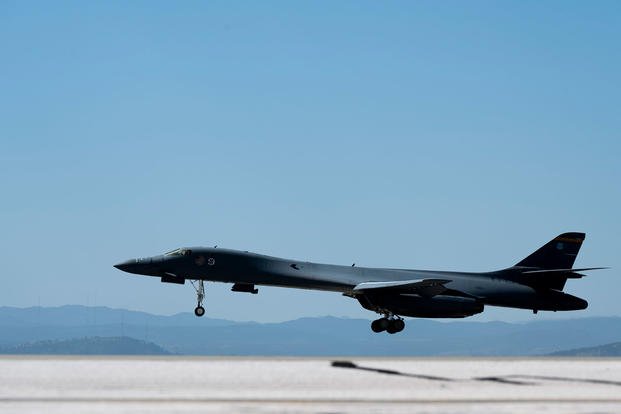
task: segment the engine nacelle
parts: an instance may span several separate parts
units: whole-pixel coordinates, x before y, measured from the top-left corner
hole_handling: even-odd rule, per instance
[[[484,305],[474,299],[462,297],[440,295],[428,298],[413,294],[367,294],[358,297],[359,302],[366,309],[374,311],[381,310],[387,310],[401,316],[432,318],[461,318],[480,313],[484,310]]]

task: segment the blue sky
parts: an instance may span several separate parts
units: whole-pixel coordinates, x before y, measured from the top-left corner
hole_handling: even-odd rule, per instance
[[[590,300],[588,311],[560,315],[540,313],[536,318],[621,314],[619,246],[621,199],[621,128],[621,4],[615,1],[415,2],[38,2],[4,1],[0,6],[0,191],[0,248],[4,275],[0,306],[94,304],[167,314],[194,309],[193,289],[120,273],[111,265],[129,257],[151,255],[183,245],[214,245],[312,261],[371,266],[458,270],[490,270],[510,266],[560,232],[583,231],[588,234],[576,266],[605,265],[614,268],[568,284],[568,291]],[[241,320],[275,321],[304,316],[325,315],[374,317],[352,300],[336,294],[265,288],[257,295],[233,294],[227,285],[208,284],[207,309],[210,316]],[[536,317],[525,311],[490,308],[476,320],[528,320]]]

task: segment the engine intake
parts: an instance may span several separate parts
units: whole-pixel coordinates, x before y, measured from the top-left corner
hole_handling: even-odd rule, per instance
[[[183,284],[185,284],[185,278],[171,275],[163,275],[161,278],[161,282],[164,283]]]
[[[232,286],[231,291],[236,292],[244,292],[253,294],[257,294],[258,293],[258,289],[256,289],[254,284],[240,283],[236,283]]]

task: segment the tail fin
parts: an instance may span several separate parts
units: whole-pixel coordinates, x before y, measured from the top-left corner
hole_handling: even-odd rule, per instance
[[[572,232],[561,234],[515,265],[519,267],[528,267],[542,269],[571,269],[581,246],[585,238],[585,233]]]

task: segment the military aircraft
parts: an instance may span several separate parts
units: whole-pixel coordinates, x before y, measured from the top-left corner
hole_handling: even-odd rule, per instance
[[[585,309],[588,305],[585,300],[562,292],[567,280],[586,276],[578,272],[603,268],[571,269],[585,237],[584,233],[573,232],[561,234],[515,265],[502,270],[480,273],[356,267],[297,261],[229,249],[197,247],[179,248],[157,256],[129,260],[113,266],[126,272],[157,277],[164,283],[184,284],[187,279],[191,282],[197,293],[196,317],[204,315],[203,301],[205,296],[204,281],[232,283],[232,292],[258,293],[257,285],[274,286],[339,292],[358,301],[366,309],[383,316],[370,324],[374,332],[398,333],[406,327],[402,316],[433,318],[461,318],[481,313],[486,305],[533,310],[562,311]]]

